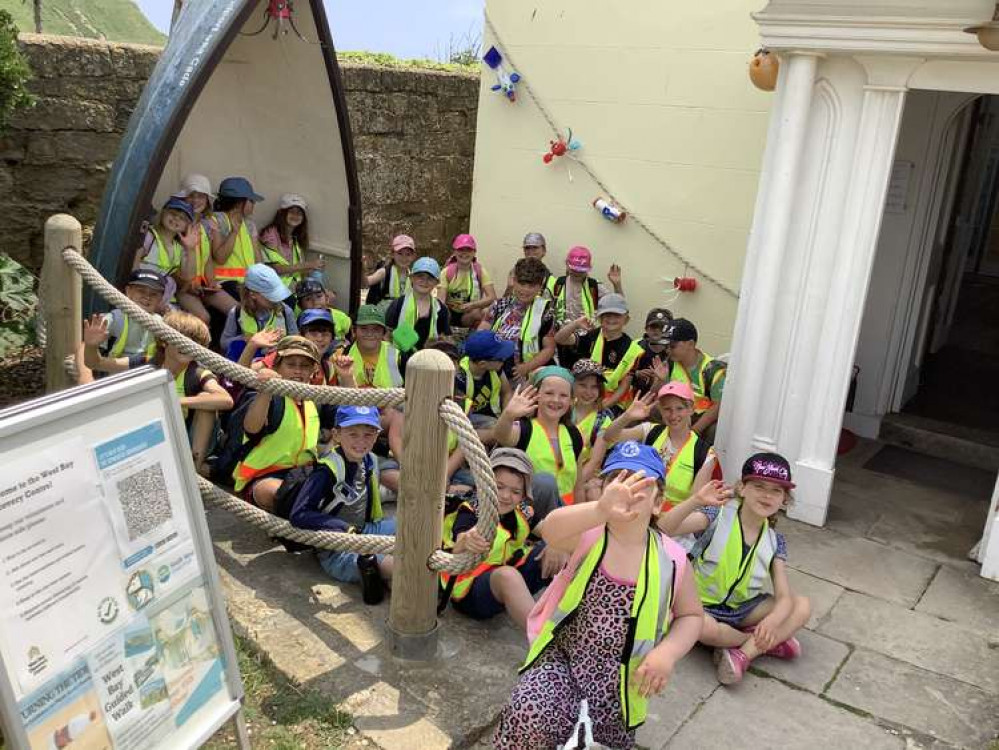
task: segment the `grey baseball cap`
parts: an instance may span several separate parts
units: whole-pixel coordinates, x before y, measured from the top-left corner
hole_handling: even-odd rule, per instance
[[[624,296],[616,293],[609,293],[600,297],[596,312],[597,317],[607,313],[628,314],[628,306]]]
[[[498,468],[506,468],[514,471],[524,476],[525,480],[525,496],[531,500],[531,486],[533,479],[533,466],[530,459],[524,451],[514,448],[500,447],[493,450],[490,455],[490,462],[494,471]]]
[[[525,235],[523,242],[523,247],[532,246],[539,246],[546,247],[546,242],[545,238],[541,233],[535,232],[531,232]]]

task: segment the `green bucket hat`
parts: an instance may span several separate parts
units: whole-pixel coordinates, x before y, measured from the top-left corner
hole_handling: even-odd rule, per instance
[[[355,325],[370,325],[377,324],[387,329],[384,310],[375,305],[363,305],[358,308],[357,315],[355,319]]]

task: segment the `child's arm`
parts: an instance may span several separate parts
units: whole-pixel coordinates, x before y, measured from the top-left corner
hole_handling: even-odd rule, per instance
[[[226,263],[233,251],[234,247],[239,235],[239,231],[242,224],[242,210],[227,214],[230,225],[230,230],[228,235],[223,238],[220,231],[214,231],[210,233],[211,249],[212,259],[220,266]],[[232,213],[238,214],[238,219],[234,218]],[[221,219],[216,219],[220,227],[221,225]]]
[[[253,401],[246,411],[243,422],[243,430],[246,435],[256,435],[266,426],[269,409],[272,398],[270,393],[263,391],[258,391]],[[275,371],[265,368],[256,373],[259,379],[265,381],[281,377]]]
[[[446,462],[446,472],[447,482],[450,483],[452,476],[461,468],[465,461],[463,452],[459,445],[449,455]]]
[[[542,344],[539,353],[527,363],[522,363],[521,368],[525,368],[520,373],[521,377],[527,377],[528,374],[549,364],[553,359],[556,349],[556,343],[553,335],[549,333],[542,338]]]
[[[771,576],[774,592],[774,605],[770,613],[758,623],[754,632],[754,638],[758,647],[765,652],[776,645],[775,628],[783,623],[791,614],[794,602],[787,576],[785,561],[774,557],[771,567]]]
[[[232,409],[234,404],[232,397],[214,378],[209,378],[202,385],[202,391],[196,395],[181,397],[180,402],[181,406],[192,409],[216,411],[228,411]]]
[[[353,371],[354,362],[353,358],[343,353],[342,349],[332,355],[328,360],[335,376],[337,386],[341,387],[354,388],[356,384]]]
[[[377,268],[377,269],[370,274],[362,277],[365,283],[365,288],[369,288],[379,283],[384,279],[387,272],[386,267]]]
[[[469,303],[468,310],[487,309],[496,301],[496,295],[495,286],[491,283],[483,285],[481,289],[481,296],[479,300]]]
[[[506,407],[512,395],[513,391],[512,387],[505,373],[501,371],[500,374],[501,389],[500,394],[500,399],[501,409]]]
[[[697,493],[710,481],[713,475],[717,458],[713,449],[710,449],[707,457],[695,477],[691,490],[692,493]]]
[[[250,367],[260,349],[269,349],[276,345],[282,336],[280,331],[267,329],[252,335],[240,355],[238,363],[245,367]]]
[[[709,506],[720,507],[726,504],[733,496],[732,490],[719,480],[711,480],[701,490],[659,517],[656,523],[658,529],[670,536],[679,536],[689,533],[696,533],[706,530],[709,524],[708,516],[698,511],[700,507]]]
[[[517,420],[533,414],[537,407],[537,389],[531,386],[519,387],[515,390],[506,406],[498,419],[494,429],[494,437],[498,444],[508,447],[514,447],[520,440],[520,427]]]
[[[700,435],[709,427],[717,421],[720,411],[720,402],[717,402],[701,415],[691,429]]]
[[[665,687],[677,662],[690,651],[700,637],[703,614],[703,609],[690,566],[686,565],[684,572],[679,578],[679,584],[673,594],[673,618],[667,635],[645,658],[636,671],[637,688],[640,695],[647,697],[659,694]]]
[[[645,476],[643,472],[636,472],[623,478],[619,477],[610,482],[605,488],[597,501],[558,508],[547,515],[542,528],[542,536],[545,542],[560,551],[571,552],[575,549],[582,534],[589,529],[614,521],[628,522],[637,517],[637,511],[631,509],[633,505],[642,501],[642,494],[649,485],[656,483],[654,478]]]
[[[643,423],[649,419],[652,407],[656,399],[655,391],[650,391],[641,398],[634,401],[625,412],[614,419],[605,429],[602,434],[603,439],[606,445],[611,446],[619,442],[630,440],[642,441],[646,435],[641,427],[628,427],[628,425],[635,425]]]
[[[299,490],[294,499],[289,516],[290,523],[297,528],[342,532],[350,531],[348,524],[342,520],[319,510],[322,501],[334,484],[332,472],[323,464],[317,464],[313,471]]]
[[[121,357],[115,358],[103,356],[100,352],[99,347],[108,340],[108,320],[103,315],[93,314],[90,319],[84,321],[82,341],[83,345],[83,360],[85,367],[93,371],[116,373],[127,371],[129,367],[129,357]]]
[[[603,408],[609,408],[615,406],[628,391],[630,389],[632,381],[632,376],[629,374],[623,378],[617,389],[609,396],[604,399],[602,404]]]
[[[623,295],[621,267],[617,264],[612,264],[607,275],[608,281],[610,282],[615,293]]]
[[[197,249],[200,242],[200,225],[196,222],[192,222],[187,229],[179,238],[183,249],[180,267],[177,272],[178,288],[183,289],[190,287],[191,283],[198,274],[197,263]]]
[[[575,335],[577,331],[588,331],[590,327],[590,322],[588,318],[583,316],[562,326],[554,335],[555,343],[562,346],[573,345],[577,340]]]

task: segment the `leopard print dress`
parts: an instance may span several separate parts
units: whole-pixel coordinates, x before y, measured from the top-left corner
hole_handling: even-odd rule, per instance
[[[496,750],[548,750],[566,743],[578,720],[581,698],[587,698],[595,741],[609,748],[630,750],[635,744],[634,731],[627,731],[624,725],[619,692],[619,666],[626,639],[627,623],[635,592],[635,584],[611,577],[600,567],[591,579],[573,619],[557,633],[553,641],[530,669],[521,675],[508,706],[503,711],[493,740]]]

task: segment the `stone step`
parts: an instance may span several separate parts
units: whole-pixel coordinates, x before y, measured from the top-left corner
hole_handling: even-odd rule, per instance
[[[889,414],[882,421],[878,440],[927,455],[950,460],[964,465],[989,471],[999,471],[999,435],[926,418],[903,414]]]

